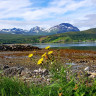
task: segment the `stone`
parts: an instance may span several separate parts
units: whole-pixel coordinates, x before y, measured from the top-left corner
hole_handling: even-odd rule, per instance
[[[96,76],[96,72],[91,72],[87,73],[90,74],[89,78],[95,78]]]
[[[89,66],[85,68],[84,71],[89,71]]]
[[[38,70],[34,70],[33,73],[37,75],[45,76],[49,74],[47,73],[49,73],[47,69],[43,69],[39,68]]]
[[[36,50],[40,50],[40,48],[35,46],[28,45],[24,44],[26,45],[15,44],[11,44],[13,45],[1,45],[0,47],[0,51],[29,51]]]
[[[32,76],[32,74],[30,70],[27,69],[29,68],[25,68],[24,71],[23,69],[20,75],[20,76],[24,76],[28,78]]]
[[[18,78],[26,83],[33,82],[35,84],[39,84],[43,83],[41,84],[46,83],[47,84],[48,83],[49,85],[50,81],[50,75],[48,78],[49,73],[47,69],[42,69],[40,68],[36,70],[32,71],[27,68],[19,67],[10,67],[6,65],[7,66],[3,66],[4,68],[2,73],[0,74],[3,76],[14,77]]]
[[[3,66],[4,65],[0,64],[0,70],[3,70]]]
[[[21,74],[22,70],[24,70],[24,68],[22,67],[17,68],[19,67],[11,67],[4,70],[4,75],[9,76],[13,76]]]
[[[4,65],[3,68],[4,71],[6,69],[10,67],[8,65]]]

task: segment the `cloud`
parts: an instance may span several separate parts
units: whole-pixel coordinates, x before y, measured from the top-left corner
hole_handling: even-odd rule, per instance
[[[47,6],[43,8],[42,7],[42,6],[38,8],[33,7],[34,3],[35,2],[31,2],[28,0],[19,0],[18,2],[14,0],[1,0],[0,3],[0,9],[2,10],[1,12],[0,19],[8,18],[17,17],[22,18],[26,20],[40,20],[44,18],[55,18],[56,15],[63,14],[69,11],[73,11],[83,6],[84,6],[84,5],[86,1],[78,2],[76,2],[72,0],[65,0],[67,1],[63,0],[59,0],[59,3],[58,0],[55,0],[49,3],[48,6]]]
[[[6,28],[17,27],[27,29],[31,28],[31,27],[39,25],[40,26],[47,27],[59,24],[64,22],[71,23],[76,26],[80,28],[81,29],[87,28],[91,28],[95,26],[95,22],[96,4],[96,0],[45,0],[47,1],[43,0],[42,1],[41,3],[40,0],[18,0],[18,2],[15,0],[0,0],[0,28]],[[89,23],[90,21],[90,25]]]
[[[85,30],[89,28],[96,28],[96,14],[90,14],[85,16],[86,19],[84,20],[77,20],[79,21],[74,24],[77,25],[81,30],[84,29],[82,30],[86,29]],[[79,23],[78,24],[78,22],[79,22]],[[83,26],[82,27],[82,25],[83,25]]]
[[[0,19],[2,19],[14,17],[20,17],[20,19],[23,15],[23,13],[31,9],[28,7],[32,5],[32,3],[27,0],[19,0],[18,2],[15,0],[1,0],[0,3]]]
[[[46,29],[47,28],[48,28],[52,27],[44,22],[34,21],[25,21],[27,22],[23,21],[14,21],[4,20],[0,20],[0,29],[11,28],[15,28],[13,27],[20,28],[24,29],[27,30],[25,29],[30,30],[30,28],[37,26],[38,26],[42,27]]]
[[[63,0],[59,0],[59,3],[58,0],[54,0],[54,1],[49,3],[49,6],[45,7],[46,8],[41,8],[33,11],[29,11],[24,14],[25,21],[26,20],[39,20],[49,18],[54,18],[52,19],[56,18],[56,16],[64,14],[69,11],[73,11],[78,9],[79,8],[84,6],[86,1],[78,2],[72,1],[74,0],[69,0],[65,1]],[[29,19],[28,17],[29,15]]]
[[[14,21],[4,20],[0,20],[0,27],[1,29],[8,28],[13,28],[13,27],[27,29],[28,30],[33,27],[39,24],[40,23],[42,22],[32,21],[33,22],[28,21],[24,22],[26,21]]]

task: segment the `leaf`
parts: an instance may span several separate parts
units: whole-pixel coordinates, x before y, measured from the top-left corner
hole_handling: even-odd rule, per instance
[[[81,96],[84,96],[85,94],[86,93],[82,93]]]
[[[75,91],[74,96],[81,96],[76,92]]]

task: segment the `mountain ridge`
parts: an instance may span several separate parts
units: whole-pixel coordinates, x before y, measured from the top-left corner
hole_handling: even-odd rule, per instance
[[[0,33],[4,33],[15,34],[19,34],[32,35],[49,35],[61,33],[68,32],[73,31],[71,32],[80,31],[79,29],[71,24],[67,23],[62,23],[58,25],[52,27],[47,30],[45,30],[45,29],[38,26],[32,28],[28,31],[29,30],[25,30],[18,28],[6,29],[2,29],[1,28]]]
[[[15,43],[19,44],[22,43],[20,44],[25,43],[25,44],[38,43],[66,43],[81,42],[96,42],[96,28],[93,28],[85,31],[75,32],[69,32],[54,34],[55,35],[40,36],[34,35],[36,36],[32,35],[17,34],[0,34],[0,44],[17,44]]]

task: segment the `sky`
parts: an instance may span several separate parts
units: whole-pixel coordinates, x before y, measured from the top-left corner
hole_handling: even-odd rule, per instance
[[[0,29],[9,28],[7,29],[16,27],[17,28],[21,28],[27,30],[28,30],[33,27],[38,26],[45,28],[47,28],[47,29],[53,26],[57,25],[61,23],[69,23],[77,27],[81,30],[86,30],[92,28],[96,28],[96,0],[0,0]]]

